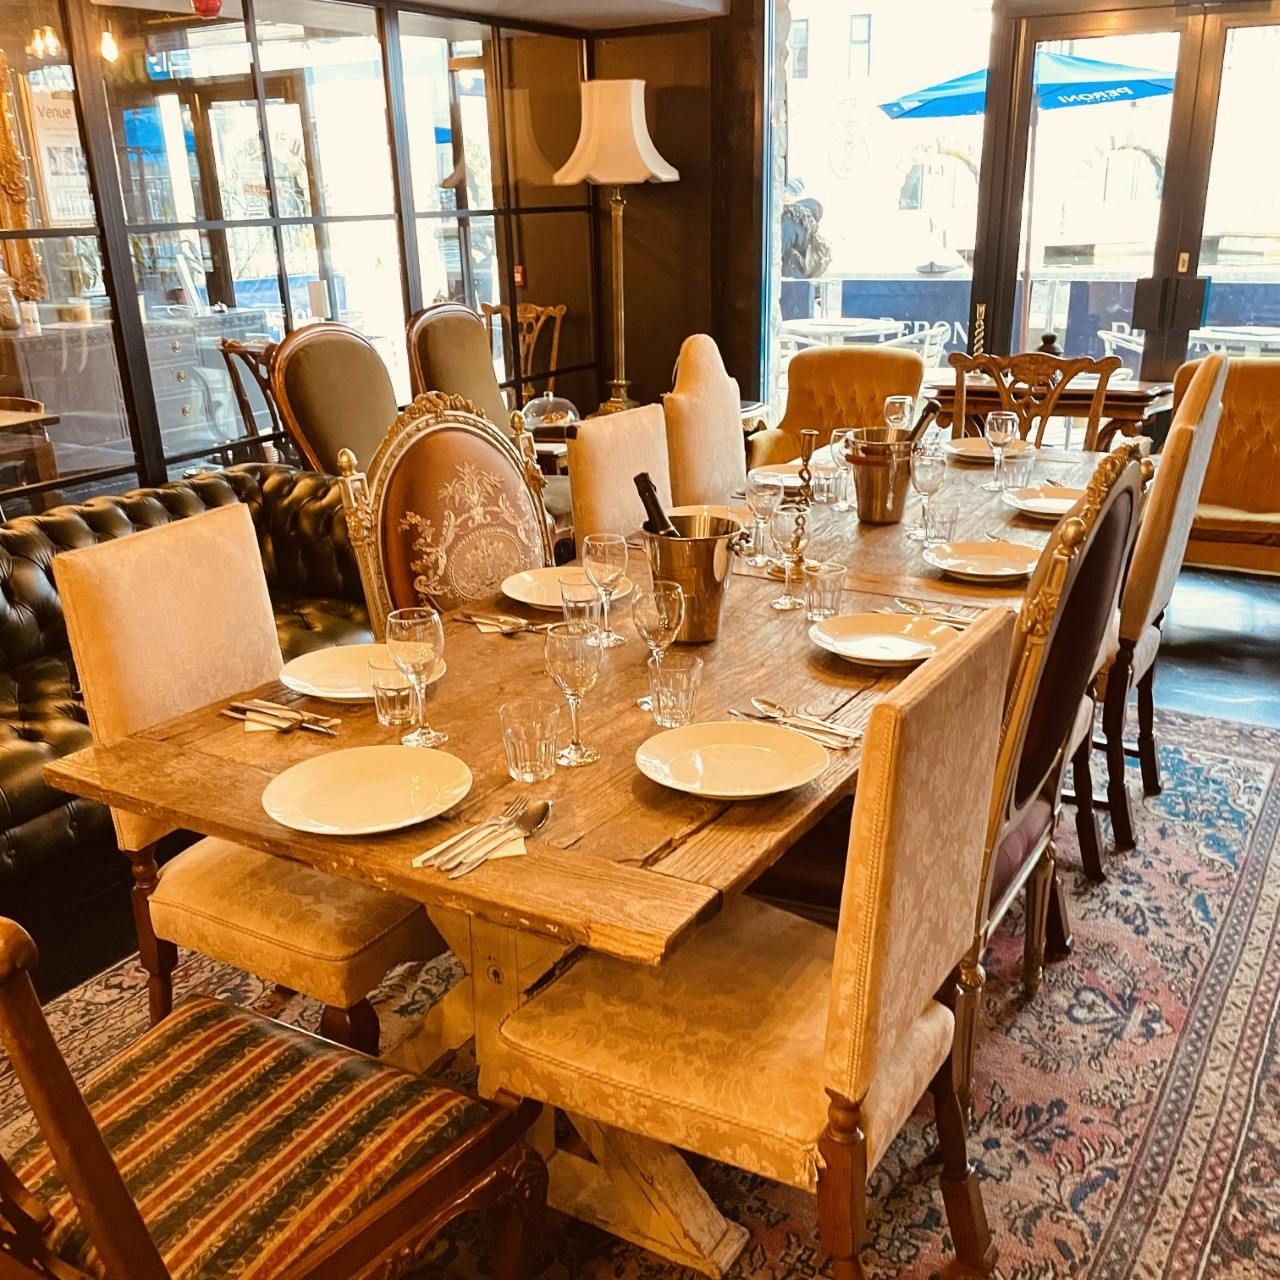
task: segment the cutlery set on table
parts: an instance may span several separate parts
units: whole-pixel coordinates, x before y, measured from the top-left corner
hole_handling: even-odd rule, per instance
[[[495,856],[503,856],[504,847],[535,833],[549,820],[552,801],[532,801],[523,797],[512,801],[499,817],[483,821],[433,847],[414,859],[412,865],[416,868],[430,867],[448,874],[450,879],[461,878]]]

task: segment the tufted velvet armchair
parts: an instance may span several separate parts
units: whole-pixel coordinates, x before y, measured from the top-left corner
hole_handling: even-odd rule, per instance
[[[369,640],[368,620],[336,479],[282,465],[249,463],[158,488],[139,490],[0,522],[0,903],[33,934],[48,958],[65,957],[73,939],[78,977],[87,976],[128,948],[132,931],[127,900],[128,863],[117,851],[107,810],[47,787],[41,772],[46,762],[89,745],[90,739],[52,571],[52,561],[59,552],[92,545],[233,503],[244,503],[251,511],[271,595],[278,635],[286,659],[311,649]]]

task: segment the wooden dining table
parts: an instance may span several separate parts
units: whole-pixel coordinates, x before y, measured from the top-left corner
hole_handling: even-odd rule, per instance
[[[498,706],[537,689],[552,694],[539,634],[484,634],[456,616],[446,619],[446,672],[429,694],[430,720],[474,774],[471,791],[460,807],[420,827],[362,838],[306,834],[277,825],[262,808],[263,789],[281,771],[327,751],[396,741],[399,731],[379,727],[371,704],[342,704],[339,737],[252,732],[221,714],[225,700],[108,746],[90,747],[45,766],[48,782],[67,792],[304,863],[421,902],[465,969],[465,977],[428,1011],[415,1033],[388,1056],[419,1072],[474,1037],[482,1094],[496,1086],[486,1073],[499,1027],[535,985],[551,980],[583,948],[642,965],[658,965],[855,789],[860,751],[833,752],[821,778],[795,791],[734,803],[666,789],[639,773],[634,753],[658,729],[635,701],[645,691],[645,648],[631,629],[625,603],[614,610],[630,643],[606,652],[601,679],[582,704],[583,738],[603,753],[600,762],[528,787],[509,778],[499,731]],[[594,1159],[555,1146],[553,1117],[540,1121],[536,1141],[550,1161],[552,1205],[706,1275],[723,1276],[741,1251],[748,1233],[719,1213],[678,1150],[583,1117],[569,1117]],[[759,571],[741,571],[730,580],[720,639],[697,649],[705,664],[696,713],[701,721],[721,720],[756,694],[858,730],[905,672],[855,666],[813,645],[804,613],[773,610],[781,586]],[[942,579],[905,534],[920,513],[913,497],[902,524],[861,526],[852,515],[815,506],[813,554],[848,565],[843,612],[895,609],[894,596],[936,603],[976,617],[986,607],[1017,607],[1024,587],[997,589]],[[550,821],[527,845],[527,856],[491,861],[460,880],[410,865],[414,855],[524,795],[553,801]],[[943,489],[962,501],[961,537],[1004,528],[1010,537],[1042,546],[1050,527],[1024,520],[980,486],[991,471],[955,465]],[[1097,455],[1040,452],[1038,479],[1083,486]],[[335,714],[335,705],[300,696],[275,682],[245,693]],[[632,550],[631,575],[644,573],[642,552]],[[503,611],[547,619],[503,599]]]

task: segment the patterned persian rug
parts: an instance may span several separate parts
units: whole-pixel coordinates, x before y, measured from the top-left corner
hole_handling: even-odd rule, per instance
[[[969,1147],[981,1170],[989,1219],[999,1234],[999,1274],[1007,1280],[1076,1276],[1098,1280],[1280,1277],[1280,731],[1165,714],[1159,723],[1165,791],[1138,809],[1139,852],[1125,860],[1111,856],[1107,883],[1095,887],[1074,872],[1079,864],[1069,815],[1061,842],[1076,944],[1072,958],[1050,968],[1037,1000],[1024,1004],[1019,992],[1020,921],[1010,921],[992,946],[985,1031],[978,1057],[978,1116]],[[870,1275],[921,1278],[940,1275],[951,1256],[937,1183],[933,1132],[925,1103],[889,1152],[872,1179]],[[751,1239],[735,1274],[747,1280],[800,1280],[825,1274],[813,1200],[805,1194],[701,1160],[698,1174],[726,1215],[749,1226]],[[50,1005],[48,1015],[76,1073],[83,1074],[144,1027],[143,978],[130,960]],[[543,1271],[544,1280],[650,1280],[687,1274],[661,1260],[561,1216],[552,1214]],[[217,993],[311,1027],[318,1012],[301,999],[283,1000],[259,981],[195,957],[185,957],[178,989]],[[391,1042],[454,979],[446,962],[394,973],[376,997]],[[462,1223],[436,1241],[420,1275],[447,1280],[470,1280],[488,1274],[485,1248],[472,1224]],[[11,1149],[31,1123],[12,1080],[0,1070],[0,1149]],[[465,1082],[472,1064],[460,1054],[446,1073]]]

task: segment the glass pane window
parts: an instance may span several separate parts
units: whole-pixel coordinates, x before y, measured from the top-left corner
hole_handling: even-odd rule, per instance
[[[11,154],[17,161],[0,190],[0,231],[92,226],[96,217],[81,138],[79,112],[59,6],[55,0],[6,0],[0,7],[0,155]]]
[[[871,14],[853,14],[850,19],[849,62],[849,73],[852,78],[865,78],[871,75],[871,37],[872,21]]]
[[[799,19],[792,22],[789,40],[790,55],[791,59],[789,73],[792,78],[803,79],[808,76],[809,46],[809,24],[807,19]]]
[[[386,95],[375,11],[361,6],[335,2],[295,4],[293,0],[260,0],[255,9],[261,62],[268,102],[268,127],[273,164],[280,190],[282,216],[320,216],[382,214],[394,209]]]
[[[585,185],[566,187],[554,184],[554,174],[572,154],[579,135],[581,118],[580,85],[581,44],[575,39],[521,33],[503,34],[507,147],[512,182],[511,203],[527,206],[587,204],[590,196]]]

